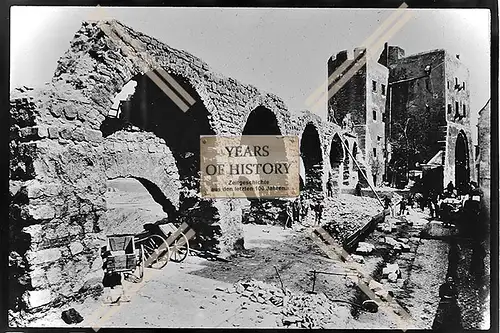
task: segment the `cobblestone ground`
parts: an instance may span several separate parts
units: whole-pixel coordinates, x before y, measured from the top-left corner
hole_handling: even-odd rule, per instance
[[[489,310],[486,306],[486,299],[489,294],[489,276],[485,276],[483,271],[476,272],[472,267],[478,267],[473,256],[472,242],[469,240],[462,240],[457,243],[457,252],[458,256],[457,267],[457,277],[458,301],[461,313],[461,324],[464,329],[480,329],[484,314]]]

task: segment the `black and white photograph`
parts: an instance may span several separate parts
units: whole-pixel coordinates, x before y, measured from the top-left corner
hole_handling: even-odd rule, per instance
[[[403,2],[390,8],[198,7],[10,6],[9,171],[7,299],[8,325],[13,330],[21,328],[103,328],[258,328],[434,330],[450,332],[497,329],[491,325],[498,313],[493,275],[498,234],[492,211],[497,207],[498,175],[492,168],[492,140],[491,108],[498,121],[497,92],[492,91],[492,20],[499,21],[488,8],[414,8]]]

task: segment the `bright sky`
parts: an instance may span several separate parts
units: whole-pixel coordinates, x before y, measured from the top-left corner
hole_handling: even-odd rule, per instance
[[[134,29],[154,37],[175,48],[183,49],[206,61],[213,70],[280,96],[292,111],[306,108],[305,101],[326,79],[326,64],[329,57],[344,49],[351,51],[365,41],[394,10],[385,9],[346,9],[220,8],[115,8],[71,7],[11,7],[11,89],[21,85],[38,87],[50,81],[58,60],[69,47],[70,42],[83,20],[94,19],[114,18]],[[392,45],[398,45],[406,50],[406,55],[433,49],[444,48],[452,54],[457,54],[470,70],[471,110],[477,113],[490,97],[490,14],[488,10],[470,9],[412,10],[412,18],[388,41]]]

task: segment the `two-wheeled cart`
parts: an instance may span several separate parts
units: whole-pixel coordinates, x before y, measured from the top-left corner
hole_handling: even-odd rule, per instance
[[[168,223],[164,224],[144,224],[144,231],[134,236],[135,243],[139,244],[144,250],[145,266],[150,268],[161,269],[171,260],[174,262],[181,262],[185,260],[189,253],[189,246],[188,239],[184,233],[183,227],[177,227],[172,223]]]

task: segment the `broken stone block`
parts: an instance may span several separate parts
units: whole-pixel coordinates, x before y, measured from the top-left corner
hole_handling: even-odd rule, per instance
[[[46,249],[35,252],[30,252],[27,256],[28,259],[32,265],[35,265],[47,262],[52,262],[57,260],[61,258],[61,251],[57,248],[49,248],[51,249]]]
[[[288,316],[284,318],[283,318],[282,322],[284,323],[282,324],[289,325],[298,322],[302,321],[300,317],[296,316]]]
[[[395,264],[386,264],[388,265],[384,268],[383,269],[382,273],[384,276],[388,276],[389,274],[394,273],[399,276],[400,272],[399,266],[396,262]]]
[[[82,244],[79,242],[74,242],[69,245],[70,249],[72,255],[74,255],[78,254],[82,252],[84,248]]]
[[[51,294],[49,289],[44,289],[46,290],[36,290],[28,291],[23,294],[23,299],[28,308],[36,308],[46,304],[50,303],[51,299]]]
[[[362,254],[367,254],[371,253],[374,249],[374,247],[372,244],[365,242],[359,242],[357,247],[356,252]]]
[[[407,244],[401,244],[401,251],[404,252],[410,252],[410,246]]]
[[[397,238],[398,241],[404,244],[407,244],[409,241],[409,239],[407,238]]]
[[[364,263],[364,258],[360,255],[352,254],[351,257],[354,262],[361,263],[361,264]]]
[[[399,243],[393,238],[391,237],[385,237],[385,243],[389,245],[394,247],[394,246]]]
[[[72,324],[79,323],[83,321],[83,317],[73,308],[71,308],[62,312],[61,317],[67,325],[68,324]]]
[[[388,274],[388,281],[393,283],[396,282],[397,282],[398,276],[396,273],[392,273]]]

